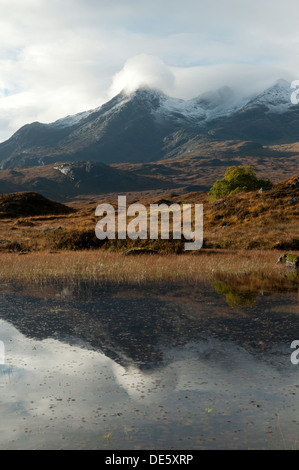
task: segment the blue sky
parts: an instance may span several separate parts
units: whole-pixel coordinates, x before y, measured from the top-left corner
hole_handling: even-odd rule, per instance
[[[160,88],[169,95],[187,99],[192,98],[203,92],[228,84],[245,94],[261,90],[281,77],[291,81],[299,78],[299,30],[298,26],[299,0],[250,0],[186,0],[182,1],[168,0],[0,0],[0,141],[4,140],[21,126],[32,121],[50,122],[64,116],[97,107],[125,87],[131,88],[146,84]]]

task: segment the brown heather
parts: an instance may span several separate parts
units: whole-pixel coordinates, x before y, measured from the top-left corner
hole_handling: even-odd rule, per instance
[[[154,198],[140,199],[138,200],[148,208],[150,203],[202,203],[204,207],[204,248],[217,249],[262,249],[299,250],[299,181],[295,176],[275,185],[273,189],[260,194],[256,191],[232,195],[223,200],[210,203],[208,194],[204,192],[194,192],[178,196],[166,193],[163,199]],[[69,214],[53,215],[48,214],[48,207],[45,208],[47,214],[23,217],[19,215],[24,212],[16,195],[10,195],[11,201],[9,214],[2,213],[0,220],[0,252],[9,252],[57,250],[105,249],[115,251],[122,251],[128,248],[136,247],[154,250],[160,253],[184,253],[183,241],[176,242],[159,240],[155,241],[149,240],[132,242],[130,239],[124,242],[116,240],[108,241],[101,243],[95,238],[95,228],[97,221],[95,214],[96,206],[106,200],[98,198],[88,201],[82,201],[78,200],[67,204],[77,211]],[[15,207],[15,214],[11,215],[12,207]],[[128,198],[128,204],[134,202]],[[40,213],[44,208],[40,207]]]
[[[3,209],[0,221],[0,260],[1,264],[0,279],[5,280],[41,280],[49,278],[56,279],[63,277],[88,279],[97,281],[134,282],[173,280],[199,281],[231,276],[258,284],[272,278],[283,284],[288,277],[285,267],[276,264],[278,257],[286,251],[297,255],[299,248],[299,179],[295,176],[275,185],[272,190],[261,193],[257,191],[232,195],[221,201],[210,203],[208,194],[203,192],[195,192],[182,195],[165,194],[163,199],[140,198],[139,202],[147,206],[151,203],[202,203],[204,207],[204,246],[202,250],[187,254],[184,250],[183,240],[127,240],[123,241],[115,240],[101,242],[95,238],[95,226],[97,222],[95,215],[96,206],[106,200],[77,200],[67,205],[73,209],[72,213],[49,214],[47,205],[44,216],[42,204],[39,208],[39,215],[20,217],[24,212],[20,204],[20,196],[13,195],[4,201],[9,202],[9,214]],[[140,255],[123,256],[123,252],[131,248]],[[15,215],[10,214],[15,203]],[[134,202],[128,198],[128,204]],[[154,252],[155,254],[140,254]]]

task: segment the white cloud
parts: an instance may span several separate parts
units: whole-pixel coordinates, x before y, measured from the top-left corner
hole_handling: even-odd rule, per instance
[[[147,86],[158,89],[171,96],[186,99],[191,99],[202,93],[216,89],[226,85],[231,86],[239,95],[247,96],[261,91],[275,83],[277,79],[282,78],[291,81],[292,75],[287,68],[271,66],[260,66],[241,64],[231,64],[227,65],[223,64],[217,64],[188,67],[177,67],[169,66],[157,57],[142,54],[131,58],[125,62],[123,69],[114,75],[109,92],[110,97],[114,96],[121,91],[124,90],[131,92],[142,86]]]
[[[160,58],[144,54],[142,54],[129,59],[125,64],[122,70],[115,75],[110,90],[110,94],[114,96],[121,91],[124,90],[131,92],[140,87],[145,85],[154,88],[171,90],[174,86],[175,82],[175,77],[170,67],[168,67]]]
[[[0,139],[8,138],[21,124],[37,120],[48,122],[70,114],[97,107],[123,87],[133,88],[144,83],[160,88],[165,92],[181,98],[190,98],[218,86],[230,84],[248,89],[261,88],[281,77],[291,80],[299,78],[299,37],[297,21],[299,6],[297,0],[271,1],[212,0],[208,2],[200,0],[171,1],[101,0],[0,0]]]

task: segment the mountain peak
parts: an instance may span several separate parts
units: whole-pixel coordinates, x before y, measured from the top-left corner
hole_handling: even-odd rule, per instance
[[[147,85],[143,85],[139,87],[132,91],[128,91],[125,89],[121,92],[129,96],[137,96],[142,95],[140,96],[146,95],[144,96],[150,95],[165,96],[165,95],[161,90],[157,88],[153,88]]]
[[[141,102],[156,106],[159,106],[160,102],[168,98],[161,90],[153,88],[147,87],[149,86],[142,86],[131,92],[128,92],[124,91],[124,95],[132,100],[136,100],[137,102]]]
[[[283,79],[278,79],[274,84],[269,87],[264,91],[251,100],[248,104],[250,107],[254,106],[258,106],[262,105],[267,107],[269,111],[276,113],[281,113],[286,111],[290,108],[291,104],[290,98],[291,94],[291,90],[289,82]]]
[[[279,87],[288,88],[289,90],[290,86],[290,83],[286,80],[281,78],[276,81],[276,83],[272,86],[275,87]]]

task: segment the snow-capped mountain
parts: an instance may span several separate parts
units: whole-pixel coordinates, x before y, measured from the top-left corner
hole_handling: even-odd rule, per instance
[[[33,123],[23,127],[8,140],[0,145],[0,167],[6,169],[48,164],[61,161],[94,161],[108,163],[135,162],[149,162],[176,155],[176,150],[182,147],[188,149],[188,142],[192,142],[192,148],[196,148],[196,143],[204,139],[253,141],[262,144],[286,143],[299,141],[299,106],[293,105],[290,99],[292,91],[288,82],[280,79],[271,87],[256,96],[241,98],[229,87],[223,87],[218,90],[204,94],[191,100],[172,98],[157,90],[142,88],[130,94],[123,92],[98,108],[67,117],[50,124]]]
[[[299,142],[299,106],[292,104],[291,99],[292,90],[290,85],[287,81],[280,79],[272,86],[256,96],[252,97],[240,108],[223,119],[213,124],[212,134],[214,138],[228,140],[227,139],[253,141],[265,145]]]
[[[280,79],[274,85],[247,102],[246,107],[247,109],[260,106],[265,106],[268,110],[268,112],[284,113],[288,110],[293,106],[290,99],[291,93],[290,83],[285,80]]]

